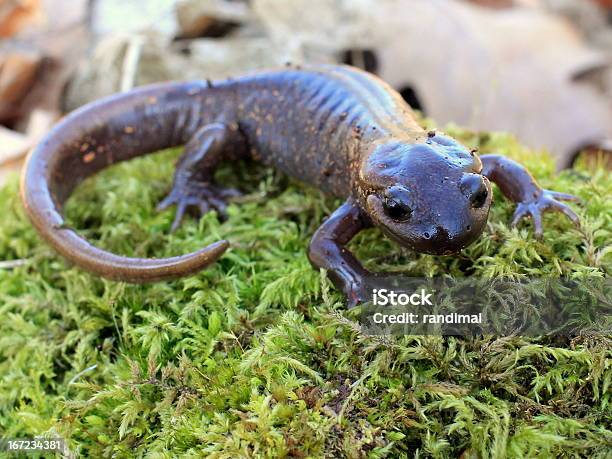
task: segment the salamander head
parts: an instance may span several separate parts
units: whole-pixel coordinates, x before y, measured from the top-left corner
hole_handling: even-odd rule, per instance
[[[387,235],[402,245],[417,251],[434,254],[447,254],[456,253],[476,239],[482,232],[486,223],[491,202],[491,189],[489,181],[481,174],[482,164],[478,156],[449,137],[438,135],[431,135],[421,143],[395,141],[376,144],[370,151],[361,167],[359,178],[361,205],[376,226],[380,227]]]

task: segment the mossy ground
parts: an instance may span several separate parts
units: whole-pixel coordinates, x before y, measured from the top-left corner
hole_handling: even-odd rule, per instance
[[[0,433],[8,438],[48,434],[67,438],[72,451],[90,457],[341,457],[602,457],[610,457],[612,449],[611,406],[611,336],[548,337],[544,338],[411,336],[386,339],[361,335],[353,314],[345,312],[341,297],[307,261],[306,248],[314,229],[338,202],[266,170],[242,164],[238,172],[222,171],[226,180],[240,181],[250,193],[229,208],[229,219],[221,224],[212,212],[199,220],[191,219],[175,234],[169,235],[172,211],[156,214],[153,209],[170,185],[176,150],[120,165],[83,184],[66,209],[72,224],[101,246],[126,255],[165,256],[190,252],[222,237],[230,240],[233,248],[217,264],[193,277],[151,285],[129,285],[106,281],[69,266],[40,240],[24,216],[14,181],[0,196],[0,260],[26,259],[25,266],[0,270]],[[607,171],[578,169],[555,175],[551,159],[523,148],[506,135],[473,135],[451,127],[449,132],[485,152],[500,151],[524,162],[545,187],[577,194],[586,204],[575,208],[584,222],[580,230],[559,214],[546,214],[544,241],[535,241],[529,223],[514,231],[507,226],[514,207],[495,190],[495,204],[484,236],[457,257],[436,257],[406,253],[371,229],[351,244],[365,264],[419,276],[446,273],[483,276],[518,273],[536,275],[610,275],[612,252],[612,184]]]

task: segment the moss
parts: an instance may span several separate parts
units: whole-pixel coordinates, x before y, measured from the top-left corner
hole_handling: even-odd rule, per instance
[[[66,209],[71,223],[90,239],[115,252],[137,256],[170,256],[194,250],[222,237],[231,239],[232,249],[215,266],[190,278],[151,285],[129,285],[102,280],[69,266],[39,239],[23,215],[15,181],[0,195],[0,260],[26,260],[24,265],[0,271],[0,433],[10,438],[46,434],[66,437],[72,449],[84,456],[211,457],[317,457],[321,456],[374,457],[607,457],[612,446],[610,406],[612,374],[610,336],[546,337],[469,337],[409,336],[386,339],[361,335],[353,314],[344,311],[340,295],[307,263],[306,246],[319,221],[339,203],[313,190],[248,164],[220,172],[222,181],[238,182],[250,192],[229,209],[229,220],[220,223],[214,212],[187,222],[175,235],[168,234],[173,212],[155,213],[153,207],[169,188],[176,150],[119,165],[82,185]],[[580,230],[555,213],[545,216],[545,240],[535,241],[528,222],[517,229],[507,228],[513,206],[495,190],[495,203],[485,235],[456,258],[409,254],[383,238],[377,230],[366,231],[351,245],[368,265],[420,275],[447,273],[462,275],[534,274],[609,275],[611,270],[612,184],[605,169],[575,169],[555,176],[551,158],[525,149],[507,135],[475,135],[450,126],[449,132],[485,152],[499,151],[525,163],[545,187],[576,193],[586,205],[576,208],[584,223]]]

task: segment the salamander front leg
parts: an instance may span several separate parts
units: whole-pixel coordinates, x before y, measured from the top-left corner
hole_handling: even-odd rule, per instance
[[[343,291],[347,297],[349,308],[356,306],[360,302],[367,301],[372,293],[366,291],[366,279],[371,275],[345,246],[358,232],[369,225],[363,217],[360,209],[350,198],[330,216],[319,228],[315,233],[311,241],[308,255],[311,262],[315,267],[327,269],[329,277],[337,288]]]
[[[558,211],[564,213],[574,224],[579,225],[579,218],[571,208],[559,201],[580,201],[573,195],[542,189],[533,177],[523,166],[512,160],[499,155],[482,155],[481,159],[483,164],[482,174],[497,184],[506,197],[518,204],[511,223],[515,227],[521,219],[528,216],[532,218],[536,237],[541,238],[543,234],[542,213],[546,211]]]
[[[202,127],[185,146],[185,150],[178,163],[171,192],[157,205],[157,210],[161,211],[172,205],[176,205],[176,214],[171,230],[174,231],[178,228],[187,209],[193,206],[201,215],[214,208],[221,216],[225,215],[226,199],[239,195],[238,190],[223,188],[214,183],[214,170],[222,160],[242,158],[246,153],[246,142],[237,127],[219,123],[214,123]]]

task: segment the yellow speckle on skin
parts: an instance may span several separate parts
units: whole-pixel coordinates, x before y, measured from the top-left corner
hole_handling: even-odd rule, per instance
[[[131,126],[127,126],[124,128],[124,132],[127,134],[131,134],[134,133],[135,129],[135,128]]]
[[[93,161],[94,160],[96,155],[94,152],[91,152],[84,155],[83,160],[85,163],[89,163]]]

